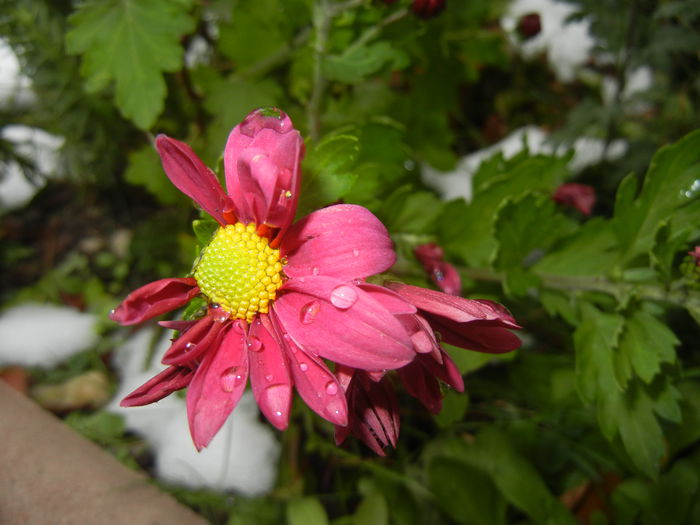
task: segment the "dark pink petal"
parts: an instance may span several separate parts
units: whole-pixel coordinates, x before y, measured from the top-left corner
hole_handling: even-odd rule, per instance
[[[125,299],[110,315],[111,319],[123,325],[131,325],[139,323],[183,306],[199,293],[196,281],[192,278],[169,278],[159,280],[148,284],[130,293]]]
[[[227,332],[217,350],[206,353],[190,384],[187,394],[187,408],[190,430],[194,444],[198,450],[207,446],[226,420],[239,401],[245,389],[248,375],[248,353],[245,349],[245,328],[243,322],[235,322]]]
[[[161,360],[162,363],[168,365],[191,365],[204,353],[216,347],[218,344],[224,324],[216,321],[212,316],[207,316],[200,320],[190,329],[180,335],[173,343]]]
[[[441,350],[441,361],[435,360],[432,355],[425,355],[417,356],[416,361],[424,367],[430,374],[446,383],[459,392],[464,392],[464,380],[456,365],[450,356],[443,350]]]
[[[230,200],[219,183],[215,175],[198,157],[190,147],[186,144],[161,134],[156,137],[155,145],[160,155],[163,167],[170,180],[178,189],[191,198],[206,212],[224,226],[227,222],[224,217],[224,211],[231,206]]]
[[[290,367],[296,390],[308,406],[320,416],[336,425],[346,426],[348,421],[348,411],[347,402],[340,384],[321,359],[306,353],[291,341],[285,341],[285,346],[290,363]]]
[[[557,187],[552,197],[555,202],[573,207],[586,216],[591,214],[596,201],[595,189],[590,186],[578,183],[566,183]]]
[[[687,253],[690,255],[695,259],[697,264],[700,266],[700,246],[696,246],[693,251]]]
[[[182,332],[186,331],[194,326],[198,322],[195,320],[167,320],[165,321],[159,321],[158,324],[164,328]]]
[[[309,275],[329,276],[348,281],[380,273],[388,269],[397,260],[391,240],[384,225],[367,209],[357,205],[333,205],[313,212],[293,225],[288,231],[281,243],[280,254],[287,257],[288,262],[284,270],[288,277],[301,277]]]
[[[409,303],[396,293],[384,287],[368,283],[359,283],[358,286],[368,293],[391,313],[394,315],[409,314],[416,314],[416,307]]]
[[[422,264],[426,272],[437,286],[444,292],[448,294],[457,295],[461,294],[461,279],[456,269],[444,260],[444,253],[441,247],[433,243],[428,243],[417,246],[414,251],[416,256]]]
[[[395,369],[405,365],[415,357],[413,346],[406,331],[396,318],[368,293],[356,286],[332,278],[319,276],[290,280],[283,286],[281,295],[275,302],[273,308],[279,319],[282,329],[305,351],[348,366],[365,370]]]
[[[390,282],[386,285],[419,309],[459,323],[466,323],[476,321],[496,321],[501,325],[516,329],[520,328],[512,316],[502,305],[486,300],[471,300],[419,287],[396,282]]]
[[[255,398],[261,411],[274,426],[280,430],[284,430],[288,425],[292,400],[292,381],[286,357],[274,334],[270,318],[262,313],[250,326],[247,345],[249,351],[250,373],[250,381]]]
[[[471,350],[487,353],[505,353],[521,347],[521,342],[517,335],[502,327],[493,324],[476,322],[459,324],[448,320],[430,316],[428,320],[435,330],[441,334],[442,340],[449,344]]]
[[[416,352],[421,354],[430,353],[434,354],[436,359],[440,360],[440,349],[439,344],[432,329],[427,321],[419,315],[400,315],[396,317],[403,325],[410,337]]]
[[[439,384],[436,378],[429,373],[423,366],[416,361],[397,371],[408,393],[419,400],[431,413],[435,414],[439,413],[442,407],[442,396]]]
[[[124,407],[143,406],[158,401],[173,392],[181,389],[187,386],[190,382],[194,373],[192,369],[181,367],[172,366],[165,369],[128,395],[120,402],[120,406]]]
[[[261,108],[250,113],[241,124],[235,127],[229,135],[224,154],[227,189],[233,200],[235,209],[240,221],[250,223],[265,224],[274,228],[286,229],[294,218],[299,193],[300,171],[300,164],[304,151],[303,140],[287,115],[277,108]]]

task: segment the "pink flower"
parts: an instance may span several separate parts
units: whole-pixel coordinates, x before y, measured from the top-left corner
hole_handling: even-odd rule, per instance
[[[443,249],[439,246],[433,243],[426,243],[415,248],[414,253],[432,280],[443,292],[454,295],[459,295],[461,292],[461,279],[455,267],[445,261]]]
[[[342,204],[320,209],[292,224],[298,199],[303,141],[286,114],[275,108],[255,110],[230,133],[224,154],[226,193],[213,174],[186,144],[160,134],[155,142],[168,178],[220,224],[199,258],[190,277],[162,279],[133,291],[111,314],[111,319],[129,326],[182,307],[196,296],[206,298],[206,310],[192,320],[160,322],[163,326],[180,331],[161,361],[169,367],[123,399],[122,406],[136,406],[155,402],[186,386],[188,416],[193,442],[199,450],[208,444],[237,404],[249,380],[260,410],[278,430],[288,426],[293,387],[313,411],[337,426],[360,436],[372,447],[368,433],[377,436],[377,423],[365,413],[373,409],[382,425],[388,425],[376,443],[381,448],[394,443],[398,432],[398,415],[382,380],[386,371],[409,366],[401,377],[422,377],[428,387],[410,386],[409,391],[434,408],[437,404],[434,387],[438,379],[462,388],[436,338],[431,324],[445,331],[444,340],[481,351],[497,352],[516,348],[519,340],[505,328],[518,328],[508,313],[493,303],[471,301],[396,283],[387,288],[365,282],[366,277],[386,271],[396,260],[388,230],[364,207]],[[354,377],[369,377],[381,383],[377,384],[355,382]]]
[[[694,258],[695,258],[697,265],[700,266],[700,246],[696,246],[693,251],[687,253],[690,255]]]
[[[412,0],[411,9],[416,16],[425,19],[431,18],[437,15],[445,8],[446,0]]]
[[[595,191],[593,187],[587,185],[576,183],[566,183],[557,187],[552,198],[558,203],[574,207],[583,214],[588,216],[591,215],[596,199]]]

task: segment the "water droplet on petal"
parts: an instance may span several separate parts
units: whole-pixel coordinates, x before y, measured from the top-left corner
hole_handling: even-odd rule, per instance
[[[352,254],[353,252],[353,256],[357,257],[361,254],[360,253],[359,249],[355,248],[354,250],[353,248]]]
[[[311,324],[314,320],[320,309],[320,303],[317,301],[313,301],[308,303],[301,308],[300,315],[300,319],[303,324]]]
[[[273,380],[274,376],[271,374],[267,374],[265,377],[266,381],[271,382]]]
[[[331,421],[336,422],[340,420],[341,412],[343,408],[343,404],[340,400],[336,398],[326,403],[326,406],[324,407],[324,411],[326,415]]]
[[[313,267],[312,267],[311,271],[314,276],[319,275],[319,268],[315,266]]]
[[[110,317],[114,315],[116,310],[115,309],[111,309],[109,313],[109,315]]]
[[[436,281],[440,281],[444,280],[444,275],[442,271],[437,269],[433,271],[433,275]]]
[[[249,336],[247,340],[247,347],[249,351],[257,352],[262,350],[263,346],[261,342],[257,337],[253,336]]]
[[[282,416],[282,412],[280,411],[275,411],[274,414],[276,417],[280,417]]]
[[[185,351],[191,351],[196,345],[195,343],[189,342],[185,345]]]
[[[332,290],[330,297],[330,302],[337,308],[344,310],[350,308],[357,301],[358,297],[357,291],[354,287],[347,285],[341,285]]]
[[[336,382],[330,381],[326,384],[325,390],[328,395],[336,395],[338,391],[338,386]]]
[[[304,363],[300,363],[299,366],[299,367],[302,372],[305,372],[309,369],[308,364]]]
[[[211,309],[219,309],[220,307],[221,306],[217,303],[210,303],[210,305],[209,305]]]
[[[221,378],[221,387],[224,392],[231,392],[242,383],[244,379],[239,367],[231,367],[222,373]]]

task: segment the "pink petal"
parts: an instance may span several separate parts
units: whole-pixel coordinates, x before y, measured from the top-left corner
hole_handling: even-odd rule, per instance
[[[351,284],[327,277],[318,276],[290,280],[282,287],[283,292],[273,306],[283,329],[293,340],[307,352],[351,367],[368,370],[394,369],[403,366],[412,360],[415,356],[409,336],[398,320],[367,292]]]
[[[206,353],[190,384],[187,394],[187,408],[190,430],[195,446],[199,450],[208,445],[238,403],[245,389],[248,375],[248,353],[245,349],[245,328],[242,323],[235,322],[225,335],[218,349]]]
[[[162,363],[168,365],[191,365],[204,353],[217,346],[220,339],[222,329],[225,325],[214,320],[213,316],[206,316],[190,329],[180,335],[173,343],[161,360]]]
[[[502,327],[496,325],[483,323],[467,323],[461,324],[438,318],[428,317],[430,323],[436,331],[440,332],[442,338],[446,343],[466,349],[487,353],[505,353],[521,347],[521,342],[517,335]]]
[[[475,321],[498,321],[499,324],[516,329],[520,328],[511,315],[502,305],[486,300],[471,300],[419,287],[396,282],[390,282],[386,285],[419,309],[456,322],[463,323]]]
[[[219,183],[214,173],[201,161],[190,147],[186,144],[161,134],[156,137],[155,145],[161,157],[163,167],[170,180],[178,189],[191,198],[206,212],[224,226],[227,222],[224,217],[224,211],[231,207],[230,200]]]
[[[445,351],[441,349],[441,360],[437,361],[430,355],[422,355],[417,357],[416,361],[421,365],[432,375],[446,383],[459,392],[464,392],[464,380],[456,365],[450,356]]]
[[[416,256],[422,264],[425,270],[430,276],[431,280],[445,293],[455,295],[459,295],[461,291],[461,278],[455,267],[448,263],[444,259],[444,253],[441,247],[433,243],[428,243],[417,246],[414,251]]]
[[[411,304],[394,292],[382,286],[366,283],[359,283],[358,286],[368,293],[391,313],[394,315],[409,314],[415,314],[417,311],[416,307]]]
[[[565,183],[556,188],[555,192],[552,197],[555,202],[562,204],[572,206],[584,215],[591,215],[596,199],[595,189],[588,185],[577,183]]]
[[[261,411],[274,426],[280,430],[284,430],[288,425],[292,399],[292,380],[285,355],[275,336],[270,319],[267,315],[262,314],[251,324],[247,344],[249,350],[250,378],[252,389],[257,403]]]
[[[286,229],[293,220],[298,199],[300,163],[304,152],[304,144],[299,132],[294,129],[291,121],[285,113],[275,108],[263,108],[251,112],[241,124],[235,127],[229,135],[224,154],[227,189],[233,200],[235,209],[241,221],[247,223],[266,224],[271,227]]]
[[[310,275],[319,275],[339,278],[347,281],[380,273],[388,269],[396,259],[391,240],[385,227],[373,214],[363,207],[354,205],[334,205],[314,212],[292,225],[282,241],[280,248],[281,255],[287,257],[288,262],[284,270],[288,277],[300,277]]]
[[[348,412],[347,402],[340,384],[336,378],[320,359],[305,352],[291,341],[286,341],[285,345],[290,364],[291,371],[297,391],[305,402],[312,410],[325,419],[336,425],[347,426]]]
[[[181,367],[172,366],[165,369],[128,395],[120,402],[120,406],[124,407],[143,406],[158,401],[173,392],[181,389],[189,384],[194,373],[192,369]]]
[[[435,414],[439,413],[442,407],[442,396],[439,384],[436,378],[429,374],[428,371],[417,362],[414,362],[399,370],[398,373],[408,393],[419,400],[431,413]]]
[[[438,360],[440,353],[439,345],[430,325],[425,319],[418,315],[400,315],[396,317],[402,324],[409,334],[415,350],[418,353],[433,353]]]
[[[183,306],[199,293],[196,281],[192,278],[169,278],[159,280],[148,284],[130,293],[125,299],[110,315],[111,319],[123,325],[131,325],[136,324]]]

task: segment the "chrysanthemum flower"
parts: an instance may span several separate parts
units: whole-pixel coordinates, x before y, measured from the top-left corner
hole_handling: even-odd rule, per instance
[[[518,327],[505,311],[492,308],[487,315],[478,307],[469,307],[444,294],[429,291],[427,296],[396,284],[391,289],[367,283],[365,278],[386,271],[396,259],[387,230],[373,214],[361,206],[341,204],[318,210],[293,224],[299,193],[303,141],[286,114],[274,108],[255,110],[230,133],[224,154],[226,193],[213,174],[186,144],[160,134],[155,142],[168,178],[220,224],[194,266],[191,277],[162,279],[132,292],[110,316],[125,326],[135,324],[184,306],[197,295],[207,299],[206,313],[195,319],[160,323],[180,332],[162,360],[169,367],[125,398],[122,406],[148,405],[187,385],[188,418],[194,443],[199,450],[208,444],[239,401],[249,379],[260,410],[274,426],[282,430],[288,425],[293,387],[315,412],[340,428],[356,428],[357,411],[347,385],[336,377],[343,369],[362,372],[380,381],[386,371],[409,366],[404,376],[424,361],[422,354],[432,354],[426,374],[451,382],[454,378],[440,369],[449,358],[439,347],[430,323],[443,323],[446,341],[468,342],[484,352],[517,348],[519,341],[505,329]],[[393,437],[380,440],[381,445],[395,444],[399,420]],[[474,323],[474,330],[463,329],[464,314]],[[329,368],[327,362],[334,363],[335,375]]]

